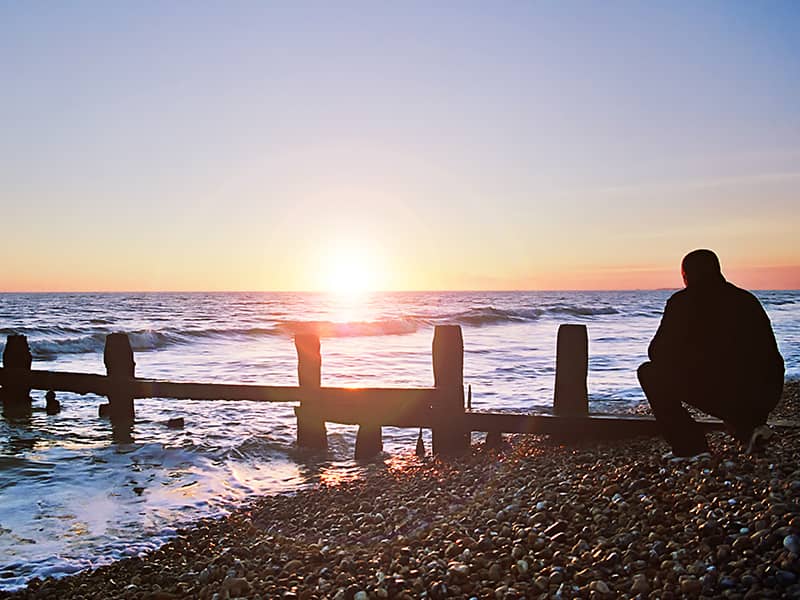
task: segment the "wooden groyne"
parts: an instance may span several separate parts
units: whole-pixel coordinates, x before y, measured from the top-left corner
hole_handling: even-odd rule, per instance
[[[135,377],[135,360],[127,334],[115,333],[107,335],[104,353],[105,375],[34,370],[27,340],[23,335],[9,335],[3,355],[3,366],[0,370],[0,391],[5,414],[31,410],[31,389],[102,395],[109,403],[99,405],[99,414],[117,423],[133,422],[135,415],[135,399],[148,398],[215,401],[296,402],[298,446],[321,450],[327,447],[326,422],[358,425],[355,453],[356,458],[372,457],[382,451],[381,429],[385,426],[431,429],[434,455],[460,455],[469,449],[471,431],[487,432],[487,439],[497,439],[501,433],[531,433],[555,435],[565,439],[654,435],[658,433],[655,421],[647,417],[590,416],[588,412],[587,376],[588,370],[588,337],[585,325],[561,325],[558,335],[553,415],[515,414],[471,411],[465,407],[463,372],[464,348],[460,325],[444,325],[435,327],[432,349],[434,387],[406,388],[364,388],[322,387],[321,382],[321,357],[319,336],[307,334],[296,336],[295,343],[298,359],[298,386],[274,386],[241,384],[181,383]],[[704,426],[709,429],[722,428],[720,421],[705,421]]]

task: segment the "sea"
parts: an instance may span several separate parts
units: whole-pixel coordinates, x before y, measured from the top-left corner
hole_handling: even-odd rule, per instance
[[[321,336],[322,386],[432,387],[431,343],[436,324],[460,324],[465,346],[464,381],[472,390],[472,409],[511,412],[547,412],[552,407],[557,329],[563,323],[586,324],[589,336],[589,411],[600,413],[640,412],[645,401],[635,373],[657,328],[669,290],[608,292],[411,292],[350,295],[315,293],[84,293],[0,294],[0,352],[9,333],[27,335],[36,369],[104,374],[103,355],[105,336],[112,332],[128,332],[134,350],[137,376],[173,381],[297,385],[297,362],[293,336],[313,331]],[[295,492],[315,484],[347,481],[400,455],[413,453],[419,430],[383,428],[384,454],[372,463],[353,460],[356,427],[328,424],[329,452],[317,454],[295,448],[296,424],[292,404],[156,399],[136,400],[136,421],[129,435],[121,436],[98,412],[101,396],[58,393],[62,412],[49,416],[44,410],[44,392],[32,391],[34,410],[28,418],[0,418],[0,589],[18,589],[33,577],[62,576],[157,548],[183,527],[201,518],[223,516],[255,495]],[[800,291],[758,291],[758,296],[770,317],[787,369],[787,379],[800,377]],[[168,419],[183,417],[183,429],[168,428]],[[430,453],[430,431],[423,431],[424,442]]]

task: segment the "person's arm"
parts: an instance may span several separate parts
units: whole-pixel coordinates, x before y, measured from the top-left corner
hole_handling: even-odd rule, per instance
[[[648,356],[653,363],[660,364],[670,364],[676,362],[680,349],[684,326],[681,322],[679,311],[672,297],[667,301],[659,327],[648,348]]]
[[[779,351],[770,320],[763,306],[754,295],[752,301],[753,314],[752,320],[753,326],[750,336],[747,342],[752,351],[756,353],[755,363],[760,372],[770,378],[779,378],[782,383],[785,367],[783,358]]]

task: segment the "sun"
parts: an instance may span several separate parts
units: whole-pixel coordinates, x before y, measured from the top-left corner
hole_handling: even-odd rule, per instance
[[[325,290],[340,295],[359,295],[377,290],[379,283],[373,254],[363,248],[339,247],[332,250],[327,256],[323,276]]]

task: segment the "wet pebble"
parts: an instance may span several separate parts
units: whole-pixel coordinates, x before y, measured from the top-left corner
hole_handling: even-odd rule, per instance
[[[642,574],[634,575],[632,583],[630,590],[631,594],[635,595],[642,594],[648,594],[651,588],[646,576]]]

